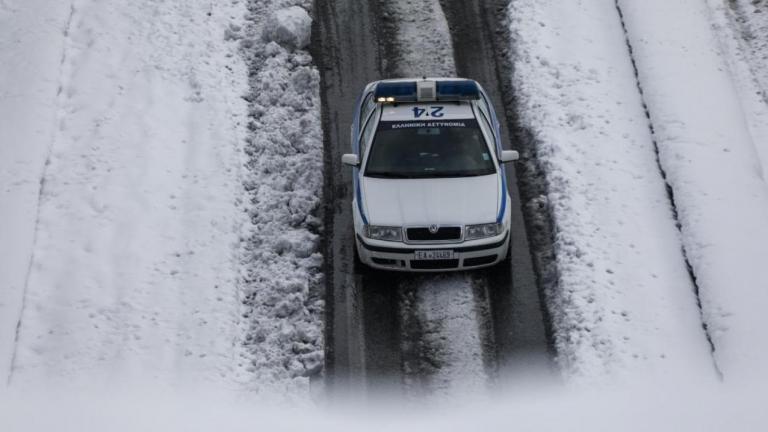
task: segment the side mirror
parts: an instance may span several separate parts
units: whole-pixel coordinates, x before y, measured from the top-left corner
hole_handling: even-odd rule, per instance
[[[500,161],[503,163],[509,162],[511,161],[515,161],[519,159],[519,154],[517,151],[513,150],[503,150],[501,153],[500,157]]]
[[[359,158],[357,154],[343,154],[342,157],[342,164],[347,165],[355,167],[359,166],[360,164]]]

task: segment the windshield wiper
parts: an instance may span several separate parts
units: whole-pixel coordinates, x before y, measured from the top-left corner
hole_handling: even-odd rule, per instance
[[[365,175],[367,177],[382,178],[386,178],[407,179],[417,178],[419,177],[409,174],[396,173],[380,172],[366,172]]]
[[[494,174],[494,172],[436,172],[438,173],[433,173],[428,176],[434,178],[439,178],[460,177],[469,177],[484,176]]]

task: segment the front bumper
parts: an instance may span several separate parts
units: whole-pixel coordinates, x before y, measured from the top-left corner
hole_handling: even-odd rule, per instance
[[[358,234],[356,236],[357,248],[361,262],[373,268],[394,271],[430,272],[439,272],[465,270],[492,266],[503,260],[506,256],[510,239],[508,231],[501,235],[479,240],[467,241],[462,243],[440,244],[424,244],[418,245],[378,241],[367,241]],[[450,250],[454,252],[452,259],[436,260],[416,260],[415,251],[425,251],[427,250]]]

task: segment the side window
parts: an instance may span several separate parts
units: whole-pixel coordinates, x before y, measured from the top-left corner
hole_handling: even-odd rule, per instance
[[[365,97],[363,102],[361,106],[359,123],[362,128],[365,121],[376,106],[373,96],[373,92],[369,92]]]
[[[365,155],[365,152],[368,144],[375,130],[376,120],[375,122],[376,112],[367,119],[367,121],[363,129],[362,135],[360,139],[360,156],[361,160]]]

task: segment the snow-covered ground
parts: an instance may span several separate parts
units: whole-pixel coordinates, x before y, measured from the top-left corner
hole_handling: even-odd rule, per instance
[[[738,0],[725,3],[714,0],[709,0],[713,23],[720,43],[720,49],[726,59],[731,77],[734,82],[751,135],[762,165],[764,174],[768,169],[768,40],[765,36],[768,32],[768,0]]]
[[[20,388],[35,382],[105,386],[134,380],[155,386],[202,385],[251,390],[298,388],[307,395],[307,374],[322,368],[321,304],[308,296],[321,258],[314,253],[317,236],[309,231],[320,224],[310,214],[319,201],[321,149],[317,74],[306,51],[292,51],[307,45],[311,20],[306,10],[289,10],[282,22],[298,17],[288,29],[275,25],[262,33],[265,23],[275,24],[272,12],[289,4],[278,2],[251,7],[244,1],[129,2],[77,0],[65,1],[2,2],[2,55],[0,109],[2,140],[0,214],[0,360],[5,380]]]
[[[243,18],[242,4],[230,3],[214,6],[208,1],[169,2],[141,1],[131,2],[75,0],[64,5],[61,16],[42,22],[36,12],[57,11],[59,2],[14,3],[7,19],[22,41],[3,50],[3,55],[16,55],[14,63],[29,69],[10,76],[9,88],[34,97],[22,100],[26,116],[15,124],[19,135],[11,151],[24,151],[27,137],[36,138],[29,144],[41,146],[19,182],[10,184],[25,213],[21,227],[30,231],[5,254],[20,256],[27,279],[8,285],[24,303],[11,309],[19,324],[15,348],[4,344],[3,357],[12,356],[12,364],[5,371],[11,383],[21,386],[31,382],[107,384],[128,380],[146,380],[162,386],[191,381],[225,382],[235,375],[240,309],[236,247],[242,218],[235,201],[242,191],[239,176],[246,107],[241,97],[248,89],[245,63],[236,56],[237,45],[223,38],[229,21]],[[27,65],[23,59],[36,48],[25,41],[27,31],[46,27],[42,53]],[[3,98],[3,112],[14,111],[14,99]]]
[[[0,368],[5,378],[10,367],[17,324],[22,304],[36,227],[37,207],[43,169],[56,128],[56,120],[59,114],[57,99],[64,41],[63,34],[70,16],[70,6],[65,2],[53,2],[45,0],[33,0],[24,2],[0,2],[0,99]]]
[[[693,371],[705,378],[715,376],[710,350],[702,327],[692,281],[688,274],[670,202],[656,160],[654,148],[615,3],[606,1],[572,2],[517,0],[509,8],[514,68],[513,82],[517,94],[522,125],[534,134],[537,159],[544,173],[549,195],[541,198],[547,203],[553,218],[556,263],[559,274],[557,288],[546,293],[559,364],[568,381],[628,379],[649,373],[673,377],[681,371]]]
[[[754,131],[750,126],[754,101],[740,97],[740,72],[729,67],[727,39],[719,38],[713,27],[718,21],[713,17],[722,10],[710,9],[707,2],[650,0],[642,3],[619,0],[633,50],[639,78],[659,149],[659,158],[675,197],[684,246],[698,284],[703,317],[714,345],[716,363],[726,380],[752,381],[756,375],[768,380],[768,340],[761,330],[768,327],[768,227],[768,188],[759,150],[765,143],[764,124]],[[739,59],[730,57],[731,63]]]

